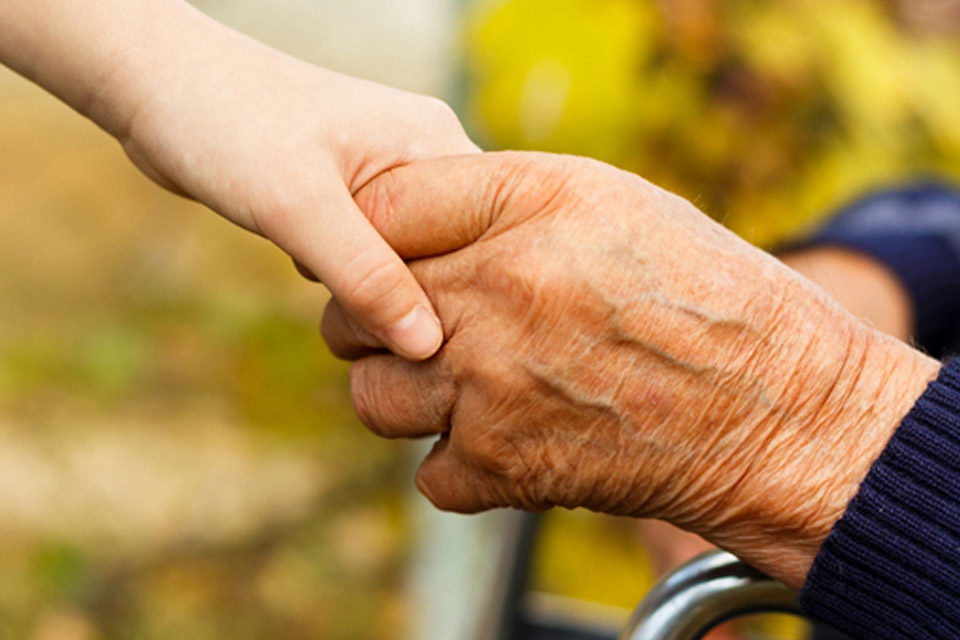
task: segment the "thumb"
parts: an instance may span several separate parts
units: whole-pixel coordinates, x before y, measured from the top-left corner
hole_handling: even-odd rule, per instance
[[[441,325],[428,298],[403,262],[364,216],[343,184],[339,183],[321,200],[322,206],[300,208],[283,216],[281,224],[275,224],[267,235],[307,271],[313,274],[327,286],[333,295],[358,323],[395,353],[410,360],[421,360],[432,356],[441,345],[443,337]]]
[[[357,204],[384,239],[406,260],[443,254],[460,249],[474,242],[488,232],[514,197],[534,182],[530,174],[539,171],[537,160],[546,161],[551,157],[546,154],[500,152],[445,157],[407,164],[382,174],[363,187],[355,196]]]

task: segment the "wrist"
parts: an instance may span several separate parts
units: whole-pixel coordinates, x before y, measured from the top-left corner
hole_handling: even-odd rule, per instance
[[[855,316],[864,319],[877,329],[905,341],[909,340],[914,327],[913,311],[910,295],[898,277],[889,267],[863,252],[828,245],[820,247],[816,246],[788,253],[780,258],[785,264],[819,285],[834,299]]]
[[[181,0],[144,0],[128,11],[110,42],[105,44],[101,72],[95,75],[95,84],[85,93],[83,105],[74,105],[106,131],[123,142],[137,129],[138,123],[162,93],[177,82],[196,74],[213,60],[222,55],[227,55],[225,38],[231,31]]]
[[[0,5],[0,61],[46,89],[111,133],[115,134],[123,128],[128,112],[136,108],[138,87],[148,81],[154,71],[141,62],[143,58],[157,58],[155,49],[177,50],[176,40],[157,41],[156,32],[175,20],[196,22],[203,15],[181,0],[139,0],[131,2],[73,2],[61,0],[8,1]]]
[[[730,499],[733,506],[719,533],[709,534],[714,542],[730,550],[754,566],[793,587],[800,587],[819,549],[902,420],[936,374],[940,363],[890,337],[851,320],[848,327],[835,331],[834,341],[816,335],[806,363],[800,362],[792,382],[798,389],[792,408],[782,416],[771,416],[761,433],[766,437],[766,448],[750,479],[742,484]],[[833,342],[833,355],[826,352],[824,342]]]

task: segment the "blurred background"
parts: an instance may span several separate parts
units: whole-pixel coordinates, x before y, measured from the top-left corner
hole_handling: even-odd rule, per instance
[[[407,578],[416,570],[422,503],[410,495],[414,450],[371,437],[352,416],[344,366],[333,360],[317,336],[316,325],[327,294],[299,279],[281,253],[200,208],[161,191],[130,166],[116,144],[87,122],[13,74],[0,69],[0,518],[0,637],[36,640],[267,639],[389,640],[406,638],[425,615]],[[960,0],[203,0],[197,6],[243,31],[313,63],[452,101],[476,140],[488,149],[527,148],[588,155],[625,167],[684,196],[752,242],[768,247],[811,224],[845,201],[870,189],[924,174],[960,177]],[[576,512],[550,513],[534,561],[536,590],[594,601],[617,612],[633,605],[652,581],[656,570],[632,523]],[[742,632],[756,638],[796,633],[778,622]],[[458,562],[456,544],[432,550],[435,562]]]

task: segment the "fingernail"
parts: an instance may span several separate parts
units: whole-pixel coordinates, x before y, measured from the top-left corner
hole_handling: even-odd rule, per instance
[[[423,359],[432,355],[439,347],[443,339],[442,327],[439,320],[431,310],[422,305],[418,305],[404,318],[385,330],[385,336],[389,344],[393,345],[407,356],[416,359]]]

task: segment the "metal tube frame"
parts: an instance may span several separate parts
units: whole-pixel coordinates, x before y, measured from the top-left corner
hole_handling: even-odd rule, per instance
[[[802,616],[795,591],[751,568],[729,553],[720,550],[701,555],[680,567],[657,583],[635,611],[619,640],[698,640],[715,626],[730,619],[744,615],[776,612]]]

